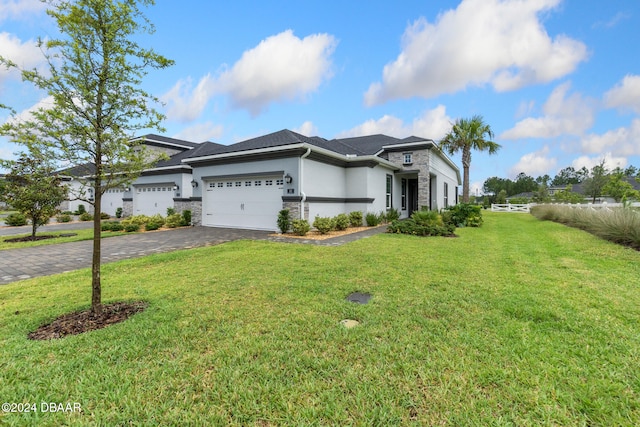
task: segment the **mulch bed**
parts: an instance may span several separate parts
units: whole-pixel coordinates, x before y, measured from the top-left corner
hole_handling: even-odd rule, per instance
[[[32,236],[28,236],[15,238],[4,239],[6,240],[3,241],[12,243],[19,242],[27,242],[34,241],[51,239],[60,237],[62,236],[56,235],[36,235],[34,240]]]
[[[149,304],[141,300],[136,302],[120,302],[104,305],[102,314],[97,316],[90,309],[63,315],[59,317],[49,324],[41,326],[36,330],[28,334],[28,338],[32,340],[47,340],[63,338],[68,335],[75,335],[99,329],[124,321],[136,313],[144,311]]]

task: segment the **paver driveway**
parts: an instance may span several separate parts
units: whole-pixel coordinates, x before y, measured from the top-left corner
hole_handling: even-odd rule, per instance
[[[273,236],[271,232],[263,231],[201,227],[189,227],[168,230],[104,238],[101,247],[103,263],[132,258],[158,253],[211,245],[242,239],[284,241],[322,245],[338,245],[364,237],[383,232],[386,227],[378,227],[350,235],[337,237],[322,241],[304,240],[296,240],[284,237]],[[81,241],[28,248],[11,249],[0,251],[0,285],[28,278],[43,276],[91,267],[92,251],[92,241]]]

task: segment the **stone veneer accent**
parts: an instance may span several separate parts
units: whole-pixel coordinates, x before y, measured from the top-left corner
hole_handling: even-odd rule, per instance
[[[402,166],[403,170],[418,170],[418,209],[421,209],[423,206],[430,207],[430,184],[429,163],[430,153],[428,149],[412,150],[405,150],[407,151],[391,152],[388,153],[388,160],[400,166]],[[408,165],[403,165],[404,157],[404,153],[412,153],[412,164]]]
[[[123,206],[122,217],[129,217],[133,215],[133,199],[131,198],[123,198]]]
[[[199,197],[194,197],[190,199],[189,207],[192,213],[192,225],[197,226],[202,225],[202,199]]]

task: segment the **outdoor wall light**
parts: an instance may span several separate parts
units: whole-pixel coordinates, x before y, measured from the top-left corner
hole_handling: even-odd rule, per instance
[[[285,178],[285,182],[288,184],[291,184],[293,179],[292,180],[292,176],[288,174],[286,174],[284,178]]]
[[[198,187],[198,183],[195,179],[191,181],[191,184],[192,188],[196,188]]]
[[[179,190],[179,186],[177,185],[176,184],[173,188],[173,191],[177,191]]]
[[[130,191],[130,187],[126,187],[126,186],[122,189],[126,192],[129,192]]]

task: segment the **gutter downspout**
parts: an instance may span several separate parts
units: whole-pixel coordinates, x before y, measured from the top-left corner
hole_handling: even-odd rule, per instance
[[[303,174],[304,170],[303,165],[303,160],[310,155],[311,151],[311,147],[307,148],[307,152],[300,157],[299,168],[299,192],[302,197],[300,204],[300,219],[304,219],[304,207],[307,196],[303,189],[303,182],[304,184]]]

